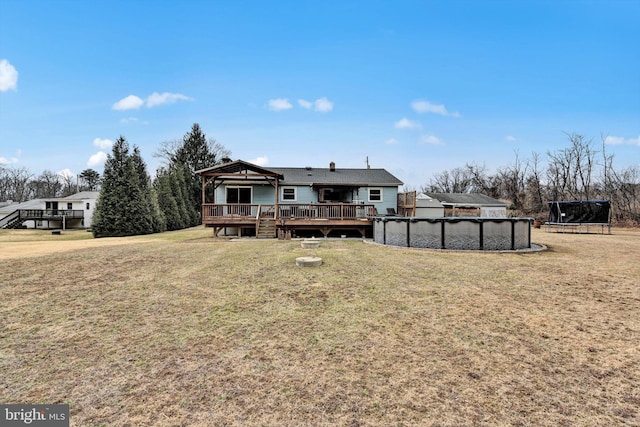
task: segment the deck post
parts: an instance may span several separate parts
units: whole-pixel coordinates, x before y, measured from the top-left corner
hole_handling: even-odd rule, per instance
[[[279,186],[278,188],[279,181],[277,177],[276,176],[275,183],[275,208],[274,219],[278,219],[279,217]]]
[[[206,192],[205,190],[206,184],[206,179],[204,175],[201,175],[202,190],[202,199],[201,218],[202,223],[204,220],[204,205],[206,202],[205,196]]]

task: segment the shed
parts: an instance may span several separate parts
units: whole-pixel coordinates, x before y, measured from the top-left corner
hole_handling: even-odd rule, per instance
[[[439,201],[444,206],[445,216],[463,217],[467,216],[501,218],[507,217],[507,204],[483,194],[475,193],[424,193],[428,196]]]
[[[424,193],[421,193],[416,196],[415,217],[443,217],[444,215],[445,209],[442,203],[436,199],[435,199]]]

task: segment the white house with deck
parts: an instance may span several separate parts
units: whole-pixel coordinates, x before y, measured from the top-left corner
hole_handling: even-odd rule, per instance
[[[10,203],[0,206],[0,228],[24,228],[49,229],[90,228],[99,193],[95,191],[84,191],[62,198],[49,198],[37,199],[21,203]]]

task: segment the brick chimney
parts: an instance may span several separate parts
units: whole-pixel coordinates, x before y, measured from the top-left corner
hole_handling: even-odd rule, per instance
[[[329,168],[331,172],[335,172],[335,162],[331,161],[333,162],[330,162]]]

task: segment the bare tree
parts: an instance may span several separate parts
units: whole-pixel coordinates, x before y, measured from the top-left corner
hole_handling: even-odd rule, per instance
[[[444,171],[433,176],[428,186],[420,188],[424,192],[445,193],[466,193],[470,190],[472,182],[472,177],[469,172],[468,168],[458,168],[460,167],[452,169],[451,171]]]
[[[29,186],[31,190],[31,196],[34,198],[53,198],[61,196],[63,185],[59,175],[46,169],[42,174],[38,176],[29,182]]]
[[[534,151],[531,158],[528,162],[528,167],[529,173],[526,178],[525,190],[526,196],[525,210],[529,213],[537,213],[542,212],[545,208],[543,192],[543,185],[541,177],[540,162],[541,164],[540,154]]]
[[[29,200],[32,196],[31,188],[29,187],[29,183],[33,175],[25,168],[2,168],[0,171],[0,199],[5,200],[12,200],[16,202],[21,202]]]
[[[548,152],[549,162],[547,173],[550,189],[554,200],[565,199],[591,199],[594,188],[593,184],[594,170],[597,165],[596,158],[598,152],[593,149],[591,142],[581,135],[573,133],[567,135],[572,146],[553,152]]]
[[[481,193],[493,197],[499,197],[499,192],[495,176],[489,175],[487,171],[486,165],[479,165],[475,163],[467,163],[465,166],[467,173],[470,179],[470,185],[466,192],[473,193]]]
[[[59,177],[60,175],[62,185],[61,196],[64,197],[71,195],[77,192],[78,186],[78,181],[76,177],[72,174],[67,172],[63,172],[59,173]]]

